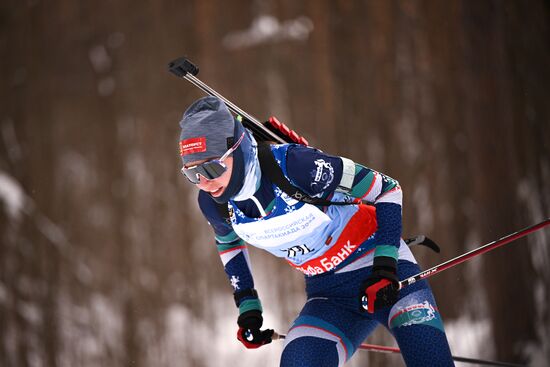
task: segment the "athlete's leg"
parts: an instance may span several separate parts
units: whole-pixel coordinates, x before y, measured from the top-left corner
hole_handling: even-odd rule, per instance
[[[282,354],[280,366],[289,367],[306,367],[310,366],[323,367],[335,367],[342,366],[343,360],[337,345],[334,341],[317,336],[311,336],[303,335],[294,339],[290,342],[286,344]]]
[[[308,367],[312,366],[321,367],[333,367],[342,366],[353,354],[357,348],[372,331],[379,325],[378,321],[360,311],[359,298],[359,292],[361,281],[365,277],[363,269],[342,274],[329,274],[315,277],[306,281],[306,292],[309,298],[302,310],[290,329],[286,339],[281,361],[281,366],[288,367]]]
[[[423,280],[405,288],[400,291],[400,299],[389,311],[387,325],[397,341],[404,359],[408,367],[433,366],[443,367],[454,366],[450,350],[443,326],[443,322],[438,310],[432,293],[427,282]],[[419,268],[416,264],[406,261],[400,261],[398,267],[399,278],[403,279],[419,272]]]
[[[317,298],[308,301],[298,317],[294,322],[285,340],[285,345],[281,359],[281,366],[288,367],[304,367],[308,366],[325,367],[335,367],[342,366],[352,355],[358,346],[379,323],[375,320],[367,319],[357,311],[353,312],[344,308],[339,303],[326,299]]]

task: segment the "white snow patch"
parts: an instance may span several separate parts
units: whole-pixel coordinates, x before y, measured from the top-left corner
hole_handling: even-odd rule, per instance
[[[59,249],[64,248],[68,246],[68,241],[62,229],[58,225],[53,222],[47,217],[37,212],[35,221],[36,225],[39,230],[53,245]]]
[[[227,361],[233,361],[242,367],[265,366],[278,366],[282,351],[283,343],[278,341],[273,341],[270,345],[254,350],[247,350],[236,338],[237,329],[236,320],[238,313],[231,301],[224,296],[220,296],[215,313],[220,315],[215,324],[214,335],[203,335],[202,338],[213,337],[213,343],[202,345],[206,348],[201,352],[209,356],[205,364],[209,366],[217,366],[228,365]],[[265,328],[272,327],[273,323],[273,315],[267,306],[263,312]],[[231,313],[226,311],[231,309]]]
[[[107,52],[106,48],[102,45],[96,45],[90,49],[88,55],[93,68],[97,73],[103,73],[109,71],[111,67],[112,61],[110,57]]]
[[[10,218],[15,220],[19,220],[25,203],[25,195],[23,190],[19,183],[12,177],[6,173],[0,170],[0,199],[5,203],[5,209],[7,213]]]
[[[123,354],[123,320],[119,304],[101,293],[92,293],[87,304],[75,304],[68,294],[62,293],[58,299],[58,303],[61,337],[63,341],[61,353],[57,356],[60,366],[64,367],[75,366],[103,366],[108,361],[118,360]]]
[[[487,319],[475,320],[468,316],[464,316],[454,321],[447,321],[445,324],[445,329],[453,355],[469,357],[470,358],[490,358],[494,353],[494,346],[491,342],[492,338],[492,330],[490,320]]]
[[[528,239],[531,243],[530,250],[531,248],[532,261],[535,269],[543,275],[546,279],[550,280],[550,268],[548,259],[550,259],[550,255],[547,244],[548,237],[545,230],[542,230],[534,233]],[[545,217],[545,213],[543,212],[541,200],[542,196],[537,189],[536,184],[526,177],[518,185],[517,190],[517,194],[520,200],[524,202],[527,208],[530,217],[533,221],[537,221]]]
[[[547,367],[547,358],[550,354],[550,344],[548,341],[550,337],[548,327],[543,324],[544,317],[547,313],[547,299],[545,285],[543,281],[539,280],[534,284],[534,295],[536,308],[535,329],[540,343],[531,342],[526,344],[523,348],[523,355],[529,358],[529,366],[534,367]]]
[[[100,294],[96,294],[92,297],[91,304],[92,314],[100,335],[99,340],[105,341],[110,346],[116,346],[121,339],[123,331],[123,324],[119,309],[110,299]]]
[[[76,265],[75,275],[81,283],[87,285],[91,284],[94,278],[94,274],[90,267],[85,264],[81,261],[78,261]]]
[[[302,16],[295,19],[282,22],[270,15],[260,15],[252,21],[251,25],[247,30],[241,31],[233,32],[224,37],[222,42],[225,47],[229,49],[241,49],[254,46],[265,43],[271,43],[289,40],[303,41],[307,39],[310,33],[313,29],[313,23],[309,17]]]
[[[161,358],[159,365],[166,366],[172,361],[178,361],[189,360],[187,353],[188,346],[195,344],[193,340],[195,338],[194,327],[191,321],[192,317],[189,312],[185,307],[176,304],[169,307],[165,314],[165,333],[161,344],[163,349],[160,354]]]
[[[122,317],[119,310],[111,300],[100,294],[95,294],[91,299],[90,311],[88,310],[93,334],[84,333],[80,341],[81,352],[86,354],[91,358],[97,358],[103,354],[108,350],[118,350],[123,336],[123,326]]]
[[[73,151],[65,151],[60,157],[57,163],[57,172],[56,177],[60,178],[59,183],[66,186],[61,186],[59,189],[64,191],[68,189],[74,190],[79,196],[85,196],[90,194],[87,190],[97,184],[97,175],[95,170],[91,166],[89,159],[79,152]]]
[[[527,357],[529,361],[528,365],[531,367],[548,367],[548,355],[550,355],[550,351],[547,345],[542,344],[528,343],[523,349],[523,353]]]
[[[150,365],[163,366],[171,366],[176,361],[197,361],[200,365],[211,366],[229,366],[237,364],[241,367],[272,366],[278,366],[283,343],[276,341],[269,345],[255,350],[247,350],[236,338],[237,328],[236,321],[238,314],[230,296],[213,294],[210,300],[214,306],[214,314],[218,315],[209,321],[194,316],[190,310],[179,304],[174,304],[167,309],[164,319],[164,334],[160,336],[160,341],[155,348],[149,349],[147,353]],[[272,316],[268,311],[264,311],[264,324],[269,328]]]
[[[534,325],[539,343],[529,343],[523,348],[523,352],[530,360],[530,366],[537,367],[547,366],[547,359],[550,354],[550,326],[548,323],[548,296],[547,286],[550,282],[550,254],[547,246],[550,241],[549,231],[545,230],[539,230],[528,237],[531,261],[538,276],[534,281],[534,286],[535,314],[533,318]],[[532,222],[537,222],[549,214],[544,213],[542,202],[543,204],[545,192],[540,192],[535,182],[529,178],[525,178],[518,184],[517,191],[517,195],[520,200],[524,202]]]
[[[35,304],[24,302],[19,302],[17,311],[30,325],[34,325],[36,326],[40,324],[42,320],[42,314],[39,307]]]

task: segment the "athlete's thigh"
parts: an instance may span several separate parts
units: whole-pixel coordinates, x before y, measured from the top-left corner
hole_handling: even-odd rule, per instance
[[[401,290],[399,300],[388,312],[387,325],[398,343],[407,366],[454,366],[444,328],[443,322],[431,290],[427,282],[423,280]],[[400,262],[398,267],[400,280],[419,272],[419,267],[415,264],[408,262]]]
[[[359,302],[352,302],[356,307],[351,308],[346,304],[348,300],[340,301],[322,297],[318,297],[308,300],[290,329],[286,339],[281,361],[281,366],[287,367],[308,366],[331,367],[342,366],[354,353],[357,348],[363,341],[377,326],[378,322],[365,316],[359,309]]]

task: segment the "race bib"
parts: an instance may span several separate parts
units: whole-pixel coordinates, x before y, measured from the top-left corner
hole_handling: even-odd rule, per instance
[[[283,243],[291,243],[308,236],[313,233],[318,229],[323,227],[332,220],[328,216],[313,205],[303,205],[302,207],[286,214],[272,218],[246,223],[237,224],[233,218],[233,228],[239,237],[247,242],[256,246],[266,248],[279,246]]]

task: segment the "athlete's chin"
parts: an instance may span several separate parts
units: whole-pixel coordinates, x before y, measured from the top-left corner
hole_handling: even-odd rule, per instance
[[[222,187],[217,190],[209,193],[213,197],[219,197],[224,193],[225,189],[225,187]]]

